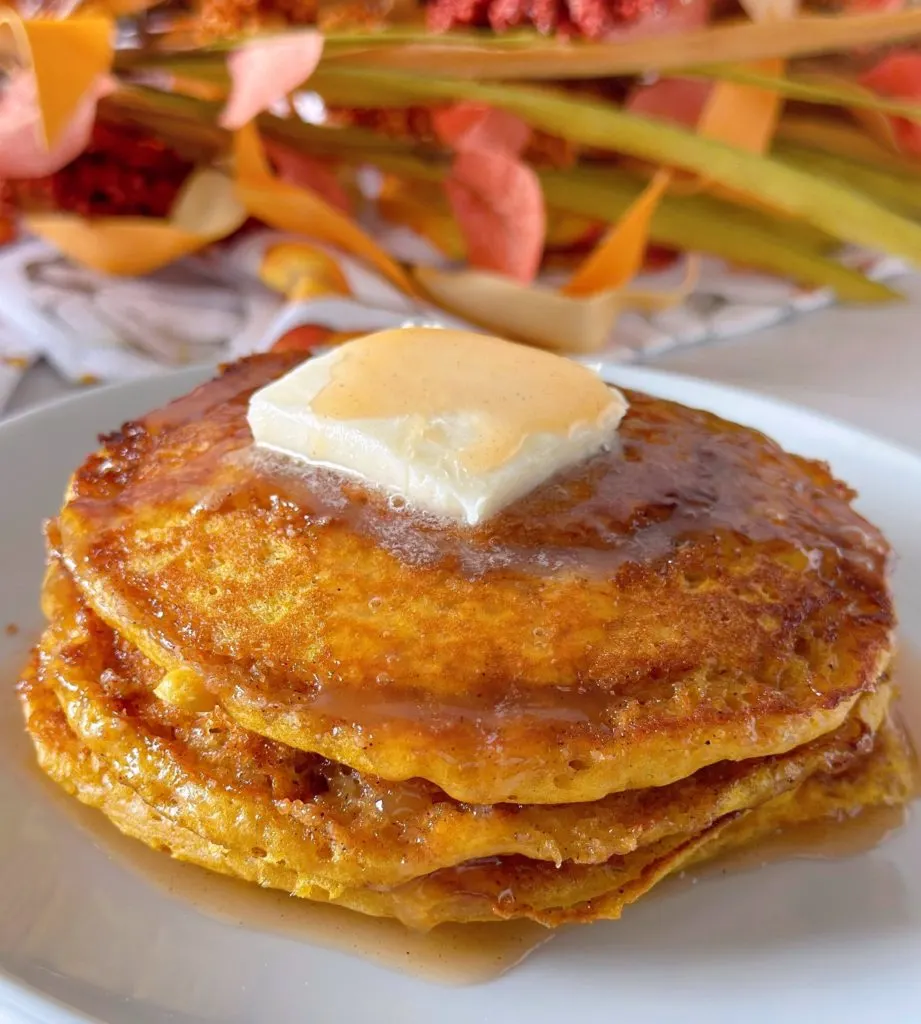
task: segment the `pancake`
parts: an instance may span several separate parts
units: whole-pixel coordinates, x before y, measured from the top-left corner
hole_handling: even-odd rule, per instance
[[[837,821],[854,818],[867,808],[884,806],[899,807],[917,796],[917,767],[915,753],[909,736],[897,719],[889,718],[877,732],[871,752],[863,758],[856,759],[844,770],[833,775],[818,773],[797,788],[778,795],[749,814],[739,816],[724,830],[708,839],[707,843],[688,859],[689,864],[705,860],[737,847],[751,845],[776,832],[826,819]]]
[[[389,782],[265,739],[238,727],[219,706],[199,712],[175,707],[156,696],[162,672],[81,604],[78,592],[60,565],[50,566],[43,602],[52,623],[40,643],[39,680],[55,692],[70,726],[83,744],[104,758],[147,804],[180,825],[224,847],[257,852],[264,861],[291,869],[300,888],[314,884],[329,896],[359,885],[389,886],[469,861],[511,854],[554,863],[599,864],[673,837],[700,833],[720,820],[789,791],[813,774],[838,772],[868,752],[890,701],[888,686],[863,696],[845,723],[833,732],[782,756],[716,764],[665,787],[612,794],[596,802],[555,805],[472,805],[459,803],[427,781]]]
[[[871,752],[857,759],[848,771],[835,775],[815,774],[794,791],[769,801],[753,811],[728,815],[699,834],[675,837],[599,865],[556,865],[515,857],[497,857],[459,865],[392,888],[357,887],[339,892],[329,901],[375,916],[393,916],[418,929],[449,921],[496,921],[525,916],[549,925],[619,917],[624,908],[677,868],[756,838],[788,823],[832,814],[853,813],[870,804],[904,802],[912,784],[910,755],[903,734],[891,723],[885,723]],[[210,869],[313,899],[330,899],[322,888],[301,882],[291,868],[271,863],[249,851],[221,846],[182,826],[144,800],[103,757],[82,744],[70,727],[51,689],[39,680],[35,660],[18,688],[40,765],[51,777],[86,804],[100,809],[124,832],[175,857]]]
[[[884,577],[888,550],[881,534],[850,507],[852,492],[821,465],[788,454],[762,435],[703,412],[633,393],[618,446],[551,480],[477,529],[462,529],[412,513],[326,471],[301,472],[255,451],[245,418],[250,393],[293,367],[300,357],[288,353],[245,359],[186,398],[111,435],[76,473],[52,539],[87,603],[101,618],[163,671],[193,672],[231,718],[249,731],[389,781],[424,779],[465,804],[595,802],[614,792],[670,785],[712,764],[781,755],[843,726],[861,695],[876,687],[890,658],[893,612]]]

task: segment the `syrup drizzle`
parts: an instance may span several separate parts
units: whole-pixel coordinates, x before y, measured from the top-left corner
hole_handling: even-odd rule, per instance
[[[335,737],[337,728],[361,732],[367,748],[383,749],[408,732],[419,742],[437,744],[467,775],[475,775],[468,754],[486,739],[511,762],[521,748],[513,724],[548,726],[579,741],[593,729],[618,730],[642,701],[645,729],[667,728],[670,693],[697,657],[677,634],[639,665],[638,645],[618,626],[602,642],[574,650],[573,627],[557,605],[543,601],[543,585],[566,587],[590,609],[591,588],[623,572],[637,592],[666,593],[691,611],[712,607],[695,589],[710,566],[744,560],[756,544],[787,578],[799,604],[789,622],[841,598],[866,628],[882,637],[892,613],[883,578],[889,549],[881,535],[846,504],[852,494],[820,465],[790,456],[762,436],[700,412],[634,394],[615,447],[557,476],[476,529],[463,528],[391,503],[338,474],[255,452],[245,416],[250,393],[291,369],[298,359],[289,355],[247,360],[180,401],[126,428],[77,474],[71,507],[87,528],[68,548],[69,560],[96,562],[114,581],[136,620],[148,623],[159,644],[202,670],[209,688],[226,695],[236,686],[267,720],[292,714],[310,719],[319,734]],[[170,598],[170,587],[127,567],[136,544],[138,508],[213,524],[217,544],[233,545],[234,527],[220,528],[240,511],[272,536],[337,552],[336,538],[365,538],[397,560],[386,577],[395,599],[364,591],[357,603],[338,602],[335,615],[326,617],[305,671],[298,648],[274,647],[275,667],[256,657],[246,666],[226,646],[215,648],[209,618]],[[391,632],[387,619],[399,620],[400,588],[426,590],[433,619],[449,616],[487,574],[504,584],[516,625],[527,602],[533,634],[521,638],[529,658],[455,660],[434,695],[416,677],[418,636]],[[811,701],[810,693],[791,694],[784,670],[795,635],[766,623],[750,649],[737,642],[730,609],[707,620],[734,658],[725,690],[765,671],[763,699]],[[331,620],[380,633],[379,655],[352,671],[352,632],[326,629]],[[220,599],[221,579],[209,576],[204,581]],[[722,713],[718,696],[700,712]],[[309,550],[291,565],[310,566]],[[554,665],[568,668],[560,686]],[[523,763],[518,770],[524,780],[532,767]]]
[[[620,426],[619,443],[554,478],[477,528],[466,528],[394,503],[331,470],[308,466],[255,449],[245,415],[251,393],[293,367],[296,358],[270,356],[236,365],[222,377],[113,436],[113,454],[94,458],[77,474],[73,507],[102,526],[145,506],[179,505],[218,514],[242,508],[269,512],[273,525],[293,531],[340,529],[366,536],[410,566],[427,567],[447,564],[474,578],[496,570],[548,574],[565,567],[581,573],[611,575],[626,563],[646,564],[667,555],[685,542],[725,535],[742,547],[750,543],[776,543],[800,554],[804,568],[833,576],[841,564],[878,579],[889,551],[879,532],[846,504],[852,493],[820,464],[793,457],[759,434],[700,411],[682,408],[678,417],[662,411],[672,405],[631,392],[631,412]],[[152,473],[136,474],[148,447],[162,443],[182,456]],[[189,450],[182,450],[184,430],[190,429]]]

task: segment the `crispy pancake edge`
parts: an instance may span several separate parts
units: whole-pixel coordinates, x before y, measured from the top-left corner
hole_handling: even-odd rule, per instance
[[[394,916],[413,927],[425,929],[449,921],[496,921],[525,916],[549,926],[619,918],[624,908],[681,866],[725,851],[788,824],[830,814],[853,813],[873,803],[902,803],[913,793],[910,756],[904,737],[893,725],[885,725],[878,748],[848,773],[835,777],[816,776],[791,794],[786,794],[753,811],[727,817],[703,833],[678,839],[609,865],[558,869],[513,858],[513,867],[474,863],[465,870],[449,869],[390,890],[359,888],[343,892],[333,899],[316,885],[299,886],[294,872],[213,843],[161,816],[114,774],[104,759],[80,745],[51,693],[28,671],[18,690],[41,769],[84,803],[101,810],[122,831],[158,849],[167,849],[175,858],[311,899],[333,902],[375,916]],[[570,869],[577,875],[570,884],[565,876]],[[553,906],[553,900],[564,898],[572,901]],[[515,885],[527,900],[515,896]],[[486,883],[479,892],[477,878]]]
[[[656,790],[615,793],[598,802],[562,805],[472,806],[456,803],[435,789],[354,777],[354,791],[344,808],[336,800],[339,790],[313,798],[276,797],[273,785],[255,785],[236,761],[242,756],[260,778],[259,759],[267,741],[238,729],[226,758],[201,762],[182,737],[208,735],[211,722],[222,735],[235,729],[220,714],[183,712],[162,703],[146,689],[157,677],[142,685],[142,703],[124,702],[119,676],[128,670],[117,654],[118,639],[85,608],[81,608],[60,569],[46,585],[45,603],[55,617],[40,645],[39,679],[53,688],[73,730],[95,753],[105,757],[148,803],[163,808],[163,813],[219,844],[260,850],[263,859],[293,868],[331,888],[373,883],[389,885],[467,860],[503,854],[517,854],[541,860],[598,863],[684,831],[698,832],[729,814],[745,810],[801,783],[814,772],[840,770],[866,750],[889,705],[889,687],[862,697],[850,720],[838,730],[786,755],[702,769],[699,775]],[[138,718],[150,704],[155,719]],[[184,793],[181,802],[170,799],[172,790]],[[379,814],[373,810],[376,799],[384,806]]]

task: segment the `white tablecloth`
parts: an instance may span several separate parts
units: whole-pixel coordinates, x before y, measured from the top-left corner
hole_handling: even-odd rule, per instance
[[[899,283],[910,297],[906,303],[878,308],[832,307],[750,335],[664,356],[649,365],[762,392],[823,412],[921,452],[921,274]],[[7,412],[12,413],[79,389],[58,377],[48,366],[41,364],[31,369],[16,391]]]

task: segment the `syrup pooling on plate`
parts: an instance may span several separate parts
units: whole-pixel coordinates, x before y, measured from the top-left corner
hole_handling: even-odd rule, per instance
[[[174,897],[184,900],[200,912],[239,927],[264,931],[355,955],[387,967],[446,984],[482,983],[505,972],[555,933],[526,922],[479,925],[441,926],[426,934],[412,933],[393,921],[363,917],[335,907],[312,904],[179,864],[120,835],[97,815],[61,797],[61,810],[88,832],[110,857]],[[721,856],[715,863],[683,872],[664,886],[663,895],[708,874],[761,866],[781,856],[839,857],[861,852],[885,837],[886,826],[896,824],[897,809],[868,810],[844,825],[832,820],[804,829],[786,830],[774,841]],[[487,864],[471,864],[459,877],[473,876]]]
[[[421,515],[339,476],[254,452],[245,417],[250,393],[294,366],[297,357],[274,356],[241,363],[213,384],[122,433],[78,473],[65,521],[76,517],[91,528],[71,535],[65,556],[78,579],[97,567],[129,601],[132,621],[147,621],[158,647],[196,665],[226,698],[244,693],[259,717],[243,724],[304,748],[352,729],[376,752],[404,724],[438,748],[441,763],[467,770],[487,743],[512,776],[532,773],[546,750],[545,731],[577,737],[561,768],[578,774],[613,735],[671,736],[695,700],[700,727],[684,745],[696,750],[733,714],[741,717],[750,696],[760,726],[795,744],[815,734],[789,734],[785,717],[819,708],[827,730],[840,723],[850,701],[881,672],[892,614],[883,576],[888,549],[879,534],[847,505],[851,493],[821,466],[788,455],[762,436],[704,413],[636,394],[612,448],[559,475],[475,529]],[[263,633],[242,647],[214,632],[214,623],[234,614],[222,575],[204,562],[195,569],[208,602],[191,606],[158,568],[188,541],[222,556],[222,523],[233,542],[251,528],[251,558],[271,560],[291,549],[306,594],[318,565],[331,573],[323,591],[311,592],[309,642],[294,648],[266,611]],[[139,571],[132,561],[147,520],[168,513],[180,526]],[[471,619],[473,609],[485,621],[508,622],[508,638],[440,635],[452,616]],[[708,646],[721,652],[720,679],[700,684],[688,677],[706,662]],[[304,740],[275,731],[287,716],[311,713],[310,733]],[[476,802],[521,797],[516,785],[497,794],[457,790],[456,796]],[[275,596],[258,576],[250,576],[245,590],[269,607]],[[860,636],[835,647],[835,632],[844,617]],[[391,769],[363,760],[356,767],[386,775]],[[715,750],[682,774],[721,758]],[[348,761],[342,750],[324,746],[325,756]],[[631,780],[630,785],[665,784],[670,778]],[[669,634],[652,645],[649,626]],[[93,598],[104,603],[111,594],[100,585]],[[800,677],[790,678],[792,662],[804,668]],[[756,753],[777,749],[772,737]],[[343,587],[331,577],[339,566]]]
[[[174,899],[184,901],[196,911],[231,926],[276,935],[310,946],[336,950],[399,972],[444,985],[479,985],[501,976],[558,934],[531,921],[443,925],[426,932],[412,931],[395,920],[365,916],[343,908],[310,902],[179,862],[122,834],[96,811],[80,805],[50,785],[41,795],[57,803],[56,809],[92,838],[93,842],[107,857]],[[32,759],[23,770],[35,771]]]

